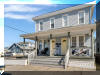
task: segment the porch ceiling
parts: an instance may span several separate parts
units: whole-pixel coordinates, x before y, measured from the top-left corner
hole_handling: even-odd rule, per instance
[[[27,34],[23,34],[19,37],[27,38],[28,39],[35,40],[36,35],[39,39],[40,38],[43,37],[41,38],[49,37],[51,33],[53,36],[67,36],[67,33],[70,32],[72,34],[76,33],[76,34],[80,33],[80,34],[84,33],[84,34],[91,30],[91,29],[96,30],[96,24],[90,24],[86,25],[87,24],[84,25],[72,26],[59,28],[55,29],[51,29],[46,31],[42,31],[34,33]]]

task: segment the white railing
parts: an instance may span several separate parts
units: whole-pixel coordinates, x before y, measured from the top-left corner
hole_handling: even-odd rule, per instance
[[[65,70],[67,68],[69,60],[69,49],[68,49],[65,56],[65,61],[64,59],[65,63]]]
[[[74,58],[76,57],[79,58],[83,58],[87,57],[87,58],[91,57],[91,47],[77,47],[75,48],[70,48],[71,52],[71,57],[75,57]]]
[[[32,51],[34,52],[28,54],[28,64],[30,64],[36,56],[36,50]]]

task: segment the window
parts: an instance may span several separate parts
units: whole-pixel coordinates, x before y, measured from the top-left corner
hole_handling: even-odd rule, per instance
[[[43,22],[40,22],[40,31],[43,30]]]
[[[72,47],[76,47],[76,37],[72,37]]]
[[[83,24],[84,22],[84,12],[79,12],[79,24]]]
[[[54,19],[52,19],[50,20],[51,26],[51,28],[54,28]]]
[[[63,16],[63,26],[67,26],[67,16]]]
[[[79,47],[83,47],[84,45],[84,36],[79,36]]]

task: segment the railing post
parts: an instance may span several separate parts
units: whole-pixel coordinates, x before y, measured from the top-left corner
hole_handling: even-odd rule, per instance
[[[68,32],[68,47],[69,53],[71,53],[70,50],[71,52],[70,47],[70,40],[71,42],[70,37],[70,32]]]
[[[93,59],[94,57],[94,47],[93,36],[93,29],[91,29],[91,55]]]
[[[25,38],[23,38],[23,42],[25,45]]]
[[[38,37],[36,35],[35,44],[35,48],[36,52],[35,55],[37,56],[38,44]]]
[[[65,57],[65,70],[66,70],[68,65],[69,59],[70,55],[69,57],[70,53],[69,55],[70,51],[70,32],[68,32],[68,47]]]
[[[50,34],[50,56],[52,56],[52,34]]]

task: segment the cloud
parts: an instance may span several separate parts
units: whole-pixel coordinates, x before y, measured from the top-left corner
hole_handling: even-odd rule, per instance
[[[32,17],[33,17],[35,16],[31,13],[40,12],[38,11],[42,10],[42,8],[30,5],[25,5],[21,4],[23,5],[19,4],[15,5],[17,4],[13,5],[15,4],[11,5],[5,5],[4,11],[5,9],[5,13],[4,17],[7,18],[14,19],[18,19],[23,20],[32,21]]]
[[[4,24],[4,18],[0,18],[0,26],[3,26]]]
[[[7,18],[16,19],[20,19],[21,21],[21,19],[29,21],[33,21],[32,20],[33,15],[22,15],[10,13],[9,13],[5,14],[6,19]]]
[[[0,18],[4,18],[4,4],[0,4]]]
[[[4,50],[4,27],[2,26],[0,26],[0,52]]]
[[[52,4],[52,1],[50,0],[41,0],[43,1],[39,0],[34,0],[33,3],[36,4]]]
[[[5,7],[5,12],[36,12],[42,10],[40,8],[28,6],[29,5],[9,5]]]
[[[96,4],[96,0],[93,1],[88,3],[85,4]]]
[[[5,9],[4,7],[5,13],[5,17],[4,15],[5,18],[16,19],[21,19],[19,20],[23,19],[22,20],[32,21],[32,17],[36,16],[33,14],[37,14],[35,13],[39,12],[44,9],[44,7],[46,8],[50,6],[51,8],[51,6],[54,7],[58,6],[55,4],[40,4],[44,6],[42,7],[39,5],[40,6],[31,5],[27,5],[23,4],[25,5],[21,4],[23,5],[19,4],[14,4],[16,5],[12,4],[14,5],[5,5]]]
[[[20,3],[28,4],[26,3],[31,4],[52,4],[53,2],[53,0],[6,0],[5,3],[6,4],[12,4],[10,3],[18,4],[22,4]]]

